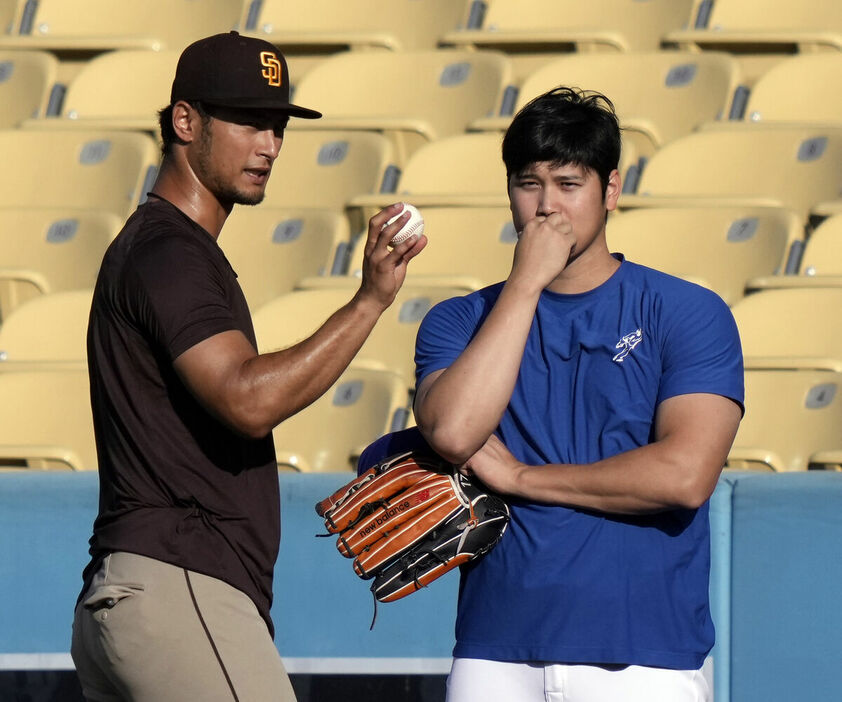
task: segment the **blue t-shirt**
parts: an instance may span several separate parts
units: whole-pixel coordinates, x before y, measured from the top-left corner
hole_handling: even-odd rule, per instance
[[[708,600],[710,552],[708,504],[697,510],[678,509],[647,516],[616,515],[512,500],[512,522],[500,543],[486,556],[463,569],[459,595],[454,656],[509,661],[550,661],[572,663],[634,664],[680,669],[698,668],[715,642]],[[612,277],[594,290],[570,296],[543,291],[527,341],[516,387],[496,433],[517,459],[529,464],[567,463],[588,464],[652,442],[656,408],[665,398],[688,393],[715,393],[743,403],[742,353],[736,326],[728,307],[717,295],[701,287],[624,260]],[[452,364],[477,332],[499,295],[502,283],[437,305],[422,322],[416,346],[417,381]]]

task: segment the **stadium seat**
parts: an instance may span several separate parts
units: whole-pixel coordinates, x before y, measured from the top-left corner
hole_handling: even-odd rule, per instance
[[[839,469],[842,462],[842,375],[838,372],[793,370],[747,370],[745,374],[746,394],[746,413],[741,423],[726,464],[728,469],[754,469],[780,471],[802,471],[813,468]]]
[[[749,122],[783,122],[842,126],[842,53],[825,52],[816,54],[804,54],[783,60],[760,77],[751,89],[744,112],[744,119]]]
[[[93,287],[102,257],[108,245],[122,225],[122,219],[107,212],[39,209],[0,209],[0,320],[5,320],[10,312],[22,303],[34,296],[64,290]]]
[[[38,51],[12,51],[0,50],[0,129],[19,127],[27,119],[43,117],[48,111],[52,89],[55,84],[58,62],[54,56],[46,52]]]
[[[102,54],[86,62],[69,82],[59,114],[45,118],[30,120],[25,123],[25,128],[41,128],[124,129],[145,131],[158,134],[158,111],[169,103],[171,85],[180,50],[149,51],[145,50],[120,50]]]
[[[19,33],[0,37],[0,48],[19,48],[48,50],[56,52],[81,52],[92,53],[118,49],[143,49],[160,50],[166,48],[179,49],[195,39],[236,28],[241,14],[243,0],[146,0],[142,2],[115,2],[111,0],[39,0],[24,5],[19,26]]]
[[[22,0],[0,0],[0,35],[11,33],[17,31],[19,20],[19,15],[22,8]]]
[[[364,210],[368,216],[377,208],[399,200],[407,200],[417,207],[456,206],[508,206],[506,173],[501,154],[502,135],[495,132],[478,132],[443,138],[420,147],[408,161],[400,177],[396,194],[362,195],[351,199],[350,206]],[[624,141],[620,165],[620,174],[626,174],[639,160],[634,144]]]
[[[799,0],[795,2],[761,2],[757,0],[704,0],[699,2],[691,26],[666,32],[663,37],[664,44],[690,50],[706,50],[727,51],[738,58],[750,86],[767,70],[794,53],[842,49],[842,5],[836,0]]]
[[[262,206],[254,208],[235,208],[225,225],[219,240],[220,246],[238,275],[238,279],[252,311],[277,296],[291,291],[300,278],[308,276],[326,276],[331,273],[335,259],[350,243],[349,225],[346,216],[327,210],[286,209],[280,210]]]
[[[783,267],[788,245],[794,239],[800,241],[803,229],[794,213],[774,208],[730,207],[714,208],[646,208],[618,213],[610,218],[607,227],[607,237],[610,250],[621,252],[630,260],[698,283],[713,290],[731,306],[743,297],[747,280],[760,275],[770,275]]]
[[[823,221],[809,236],[804,245],[796,274],[764,276],[750,280],[747,285],[750,290],[788,287],[842,287],[842,213]]]
[[[572,54],[550,61],[529,75],[521,86],[511,114],[515,113],[533,98],[560,85],[598,91],[607,96],[614,104],[624,130],[624,138],[634,140],[641,155],[648,155],[668,141],[691,132],[702,123],[728,115],[731,99],[740,81],[736,62],[725,53],[698,53],[661,51],[618,54]],[[511,119],[510,115],[480,119],[473,123],[473,129],[506,129]]]
[[[513,252],[517,237],[508,207],[430,207],[422,211],[429,240],[422,254],[415,258],[408,267],[406,283],[415,286],[442,285],[467,291],[476,290],[507,278],[511,268]],[[346,274],[302,279],[297,284],[298,288],[349,286],[359,285],[363,259],[364,239],[355,244]]]
[[[740,333],[746,369],[805,369],[842,371],[842,288],[791,288],[787,289],[764,290],[747,295],[731,308]]]
[[[465,3],[457,0],[344,0],[310,0],[304,3],[293,0],[246,0],[241,25],[244,32],[265,38],[281,48],[285,54],[314,53],[328,54],[347,49],[381,48],[395,51],[435,48],[438,36],[459,26],[465,16]]]
[[[356,367],[352,365],[326,393],[305,409],[278,425],[273,432],[279,469],[294,470],[302,472],[332,472],[353,471],[362,449],[385,433],[404,428],[408,412],[408,395],[406,385],[398,375],[387,371]]]
[[[0,405],[0,469],[45,469],[96,470],[97,464],[87,370],[83,368],[78,370],[8,373],[0,373],[0,396],[4,398]]]
[[[445,34],[441,39],[441,44],[499,49],[511,54],[514,60],[527,71],[535,69],[549,53],[576,51],[584,53],[596,51],[650,51],[659,49],[661,36],[667,32],[684,26],[690,16],[693,0],[602,0],[598,2],[559,2],[555,0],[489,0],[471,3],[472,10],[467,27]]]
[[[416,333],[422,319],[432,306],[445,299],[464,294],[465,290],[439,286],[417,286],[405,284],[392,304],[383,314],[354,360],[356,366],[390,370],[399,374],[407,387],[414,387],[414,346]],[[253,321],[260,353],[287,348],[308,337],[335,311],[350,301],[353,292],[345,288],[325,288],[323,289],[298,290],[282,295],[253,311]]]
[[[152,137],[138,133],[103,131],[39,131],[19,130],[0,130],[0,150],[6,163],[15,166],[0,169],[0,208],[65,208],[105,210],[123,218],[133,211],[154,181],[160,157],[159,149]]]
[[[275,163],[266,189],[265,206],[278,207],[329,209],[342,212],[353,197],[361,194],[388,193],[393,191],[398,174],[392,143],[383,134],[349,131],[308,131],[290,129],[287,133],[278,159]],[[362,223],[352,221],[352,232],[358,231]]]
[[[33,299],[17,308],[0,326],[0,372],[13,371],[74,368],[85,368],[87,359],[86,342],[87,327],[93,292],[91,288],[46,294]]]
[[[636,194],[622,194],[619,208],[643,206],[674,206],[704,202],[708,204],[751,204],[784,207],[793,210],[805,223],[810,209],[818,203],[837,197],[842,185],[842,128],[757,124],[751,130],[742,128],[703,130],[677,139],[665,145],[652,156],[642,173]]]
[[[296,86],[295,100],[300,104],[316,106],[324,115],[322,119],[310,122],[293,122],[293,128],[320,129],[359,129],[383,132],[395,140],[399,165],[421,144],[463,132],[473,119],[497,112],[505,89],[512,81],[509,60],[499,52],[438,49],[395,52],[344,52],[326,60],[307,74]]]

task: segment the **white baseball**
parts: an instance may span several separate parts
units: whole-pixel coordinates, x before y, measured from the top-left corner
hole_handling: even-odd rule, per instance
[[[404,208],[401,212],[388,220],[384,227],[392,223],[408,211],[410,214],[409,220],[403,226],[392,238],[389,243],[390,246],[395,246],[414,236],[420,236],[424,231],[424,220],[417,208],[408,203],[402,203]]]

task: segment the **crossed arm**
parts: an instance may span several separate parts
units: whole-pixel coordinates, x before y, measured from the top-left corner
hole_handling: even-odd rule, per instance
[[[588,465],[558,464],[531,466],[519,462],[493,433],[511,396],[539,293],[510,278],[481,329],[457,360],[447,368],[430,374],[421,382],[416,395],[415,410],[419,429],[433,448],[450,461],[462,465],[464,471],[474,473],[492,489],[533,501],[614,513],[637,514],[700,506],[711,496],[740,422],[741,408],[724,396],[702,393],[682,395],[664,400],[655,411],[655,442]]]
[[[426,237],[413,238],[389,250],[386,244],[407,219],[405,215],[381,230],[388,219],[401,209],[394,205],[373,216],[369,223],[361,286],[350,301],[338,310],[309,338],[287,349],[260,355],[243,334],[235,329],[217,334],[193,346],[175,359],[174,366],[181,379],[206,410],[237,432],[253,438],[265,436],[280,422],[312,403],[335,382],[359,350],[382,313],[393,301],[405,278],[407,263],[425,247]]]

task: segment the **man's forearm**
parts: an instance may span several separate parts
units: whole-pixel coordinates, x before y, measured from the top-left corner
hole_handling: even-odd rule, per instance
[[[441,455],[454,462],[461,463],[472,455],[496,428],[509,401],[517,379],[524,350],[541,289],[520,285],[510,280],[504,286],[491,312],[474,338],[457,359],[428,385],[420,387],[415,408],[418,425],[427,440]]]

